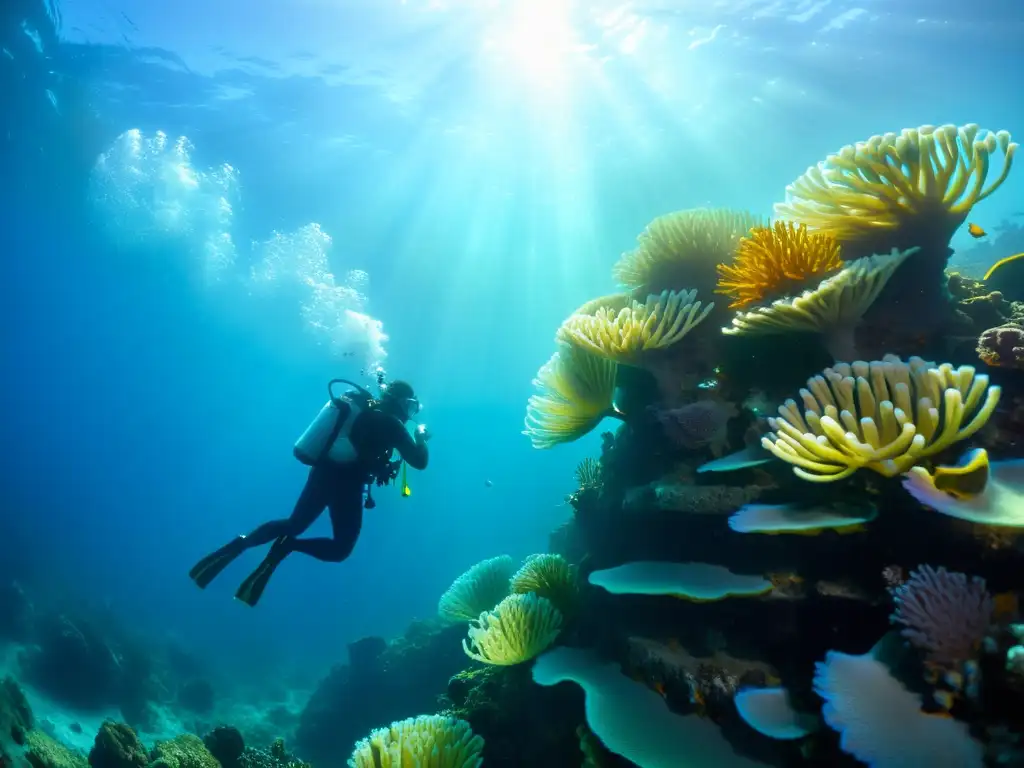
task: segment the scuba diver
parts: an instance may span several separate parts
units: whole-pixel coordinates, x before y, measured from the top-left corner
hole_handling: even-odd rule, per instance
[[[428,465],[427,443],[431,434],[420,424],[412,437],[404,425],[418,414],[421,406],[410,384],[400,381],[385,383],[382,372],[377,374],[382,395],[376,400],[365,388],[344,379],[333,379],[328,385],[329,400],[295,444],[294,456],[312,468],[290,517],[264,523],[247,535],[240,535],[200,561],[190,570],[190,577],[203,589],[243,551],[272,542],[268,555],[239,588],[235,598],[255,607],[277,566],[292,552],[300,552],[325,562],[342,562],[351,554],[361,531],[363,507],[373,508],[372,484],[380,486],[393,482],[401,469],[403,473],[402,496],[410,495],[404,479],[404,463],[421,471]],[[330,538],[299,538],[327,507],[334,536]],[[356,387],[336,397],[332,388],[338,382]],[[392,451],[397,451],[400,458],[392,461]]]

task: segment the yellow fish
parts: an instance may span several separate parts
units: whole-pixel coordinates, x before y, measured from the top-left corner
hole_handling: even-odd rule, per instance
[[[987,232],[978,225],[974,223],[968,223],[968,231],[971,236],[975,238],[981,238],[987,236]]]

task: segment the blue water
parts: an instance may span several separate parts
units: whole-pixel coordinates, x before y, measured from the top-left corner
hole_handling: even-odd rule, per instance
[[[25,0],[4,11],[4,82],[19,84],[3,95],[0,172],[0,326],[4,347],[0,567],[88,603],[106,604],[137,626],[169,635],[228,669],[278,668],[314,680],[360,636],[398,634],[413,618],[433,615],[438,596],[463,569],[487,556],[545,551],[548,534],[566,519],[576,462],[599,451],[599,430],[575,444],[540,453],[520,433],[533,375],[551,353],[554,329],[574,306],[614,289],[609,268],[654,215],[705,204],[767,212],[802,170],[840,147],[880,132],[925,124],[968,123],[1023,133],[1019,73],[1024,71],[1024,9],[1009,1],[778,0],[615,2],[426,0],[345,2],[82,0],[43,5]],[[291,457],[291,444],[321,406],[329,377],[357,377],[374,361],[357,342],[350,357],[303,317],[301,285],[262,286],[251,276],[273,231],[288,235],[313,221],[330,235],[332,272],[366,271],[365,313],[383,324],[387,374],[414,382],[434,437],[430,468],[410,477],[411,498],[383,488],[350,561],[338,566],[290,557],[255,611],[230,598],[258,557],[254,552],[202,593],[186,577],[192,562],[230,537],[290,511],[306,469]],[[159,131],[189,138],[188,166],[203,175],[229,163],[238,178],[227,225],[128,242],[130,232],[155,218],[152,195],[119,224],[94,195],[97,159],[133,128],[149,140]],[[994,237],[1022,211],[1023,172],[971,214]],[[229,233],[237,254],[232,265],[214,269],[202,246],[212,231]],[[182,188],[165,179],[160,201],[177,200]],[[952,245],[967,251],[975,244],[961,231]]]

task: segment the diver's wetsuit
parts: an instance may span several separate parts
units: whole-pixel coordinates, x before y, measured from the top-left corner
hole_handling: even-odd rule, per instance
[[[426,469],[429,456],[425,439],[411,437],[402,422],[384,409],[370,408],[357,414],[348,435],[357,456],[355,461],[343,465],[324,459],[313,466],[290,517],[266,522],[246,536],[240,536],[199,562],[189,575],[204,589],[225,567],[243,552],[253,547],[275,542],[266,558],[239,588],[236,597],[252,606],[257,602],[276,566],[291,552],[301,552],[322,561],[341,562],[351,554],[361,531],[364,489],[386,467],[393,450],[413,469]],[[333,537],[299,538],[315,521],[325,508],[329,509]],[[344,400],[339,400],[339,424],[351,415],[351,406]]]
[[[413,439],[398,418],[378,410],[367,410],[358,415],[352,427],[350,439],[359,458],[352,464],[342,466],[326,460],[311,469],[304,488],[289,518],[270,521],[259,526],[246,537],[246,548],[263,545],[282,537],[290,537],[289,550],[304,553],[322,561],[341,562],[351,554],[361,530],[364,488],[389,459],[394,449],[413,469],[424,470],[428,462],[427,444]],[[333,538],[298,539],[315,521],[325,508],[329,509]],[[342,400],[340,419],[347,418],[351,408]]]

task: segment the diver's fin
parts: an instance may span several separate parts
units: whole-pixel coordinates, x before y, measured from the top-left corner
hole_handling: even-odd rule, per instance
[[[239,536],[226,545],[200,560],[189,572],[189,576],[201,589],[205,587],[245,550],[246,536]]]
[[[287,537],[282,537],[275,542],[267,556],[261,563],[242,583],[235,594],[235,598],[251,607],[255,607],[260,599],[276,568],[290,551],[284,545]]]

